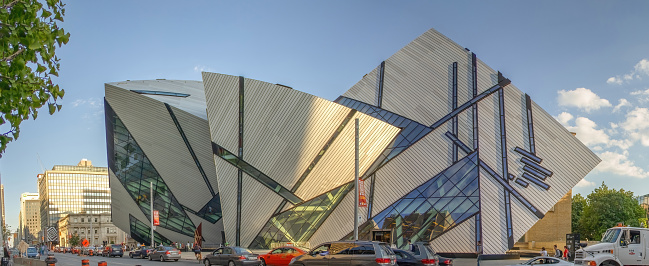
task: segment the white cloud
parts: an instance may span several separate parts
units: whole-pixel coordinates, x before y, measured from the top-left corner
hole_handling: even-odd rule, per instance
[[[595,185],[595,183],[587,180],[585,178],[583,179],[575,185],[577,186],[575,187],[594,187]]]
[[[571,91],[562,90],[558,91],[558,102],[560,106],[576,107],[584,110],[589,113],[592,110],[597,110],[603,107],[612,107],[611,103],[607,100],[601,98],[590,90],[585,88],[578,88]]]
[[[592,149],[592,150],[597,151],[603,151],[603,148],[600,146],[594,146]]]
[[[616,84],[621,85],[624,81],[628,82],[634,79],[640,79],[644,76],[649,76],[649,60],[645,59],[641,59],[634,67],[634,70],[629,73],[622,75],[618,75],[614,77],[610,77],[607,81],[608,84]]]
[[[609,78],[608,78],[606,82],[609,84],[616,84],[621,85],[623,81],[619,78],[615,77],[611,77]]]
[[[196,72],[212,72],[214,71],[210,68],[202,65],[197,65],[192,69]]]
[[[618,175],[639,178],[644,178],[649,177],[649,172],[646,171],[639,167],[634,165],[634,162],[628,159],[628,152],[620,153],[611,152],[607,151],[599,154],[599,156],[603,161],[594,169],[601,172],[605,172],[612,173]]]
[[[91,97],[92,98],[84,99],[78,99],[74,101],[71,103],[72,107],[77,107],[85,105],[87,105],[91,107],[103,107],[103,102]]]
[[[649,102],[649,89],[645,89],[647,90],[638,90],[630,93],[630,94],[638,97],[638,99],[641,103],[648,102]]]
[[[631,103],[627,100],[623,98],[621,100],[620,98],[618,105],[617,105],[613,108],[613,112],[617,112],[618,111],[623,107],[627,106],[631,106]]]
[[[649,60],[645,59],[642,59],[641,61],[637,63],[634,67],[635,71],[635,74],[649,76]]]
[[[596,129],[597,125],[594,121],[584,117],[578,117],[575,121],[576,126],[565,126],[568,130],[576,133],[576,137],[583,143],[588,146],[594,146],[600,144],[608,145],[610,140],[609,136],[602,129]]]
[[[572,114],[565,112],[561,112],[556,118],[556,120],[566,127],[569,125],[569,121],[570,121],[574,118]]]
[[[649,108],[644,108],[637,107],[626,115],[626,120],[619,125],[630,135],[633,140],[639,140],[643,146],[649,146]]]

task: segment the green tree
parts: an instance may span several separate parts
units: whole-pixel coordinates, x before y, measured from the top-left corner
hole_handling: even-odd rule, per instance
[[[582,239],[599,240],[606,229],[616,226],[617,223],[623,223],[628,226],[639,227],[642,218],[645,218],[644,210],[639,204],[633,195],[633,192],[622,189],[618,190],[608,188],[603,182],[601,186],[597,188],[587,196],[586,202],[587,204],[583,207],[583,211],[578,223],[578,227],[581,231]]]
[[[57,25],[57,21],[62,23],[65,12],[64,5],[61,0],[0,0],[0,127],[0,156],[4,153],[7,144],[19,137],[21,122],[30,118],[37,119],[38,110],[47,103],[49,115],[61,109],[61,105],[57,103],[57,99],[62,99],[64,92],[51,78],[58,76],[60,66],[59,59],[55,54],[56,46],[60,47],[68,42],[70,35]]]
[[[74,247],[75,246],[79,246],[80,244],[80,240],[79,235],[75,233],[70,239],[70,245]]]
[[[11,234],[10,226],[8,226],[5,224],[3,224],[2,227],[3,241],[7,241],[8,237],[11,236],[12,232]]]
[[[573,196],[572,201],[572,210],[571,215],[572,221],[571,219],[572,232],[577,233],[584,234],[583,230],[580,226],[579,222],[581,219],[584,207],[587,205],[587,200],[581,194],[577,194]]]

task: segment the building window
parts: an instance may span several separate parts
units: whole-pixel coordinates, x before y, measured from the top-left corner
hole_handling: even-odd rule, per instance
[[[81,222],[83,223],[84,222],[84,218],[81,218]]]

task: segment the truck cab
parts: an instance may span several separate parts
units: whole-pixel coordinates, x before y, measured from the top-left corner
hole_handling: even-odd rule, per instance
[[[636,265],[649,265],[649,257],[647,253],[649,250],[649,229],[645,228],[623,227],[615,227],[607,230],[599,244],[582,248],[575,252],[575,265],[600,266],[613,266]]]

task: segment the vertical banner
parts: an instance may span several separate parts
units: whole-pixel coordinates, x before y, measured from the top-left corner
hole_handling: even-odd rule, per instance
[[[364,185],[364,181],[361,179],[360,178],[358,182],[359,186],[359,207],[367,207],[367,202]]]
[[[202,222],[201,222],[196,229],[194,233],[194,246],[198,246],[197,245],[202,247]]]
[[[158,226],[160,225],[159,216],[159,211],[155,210],[153,212],[153,224],[154,226]]]

